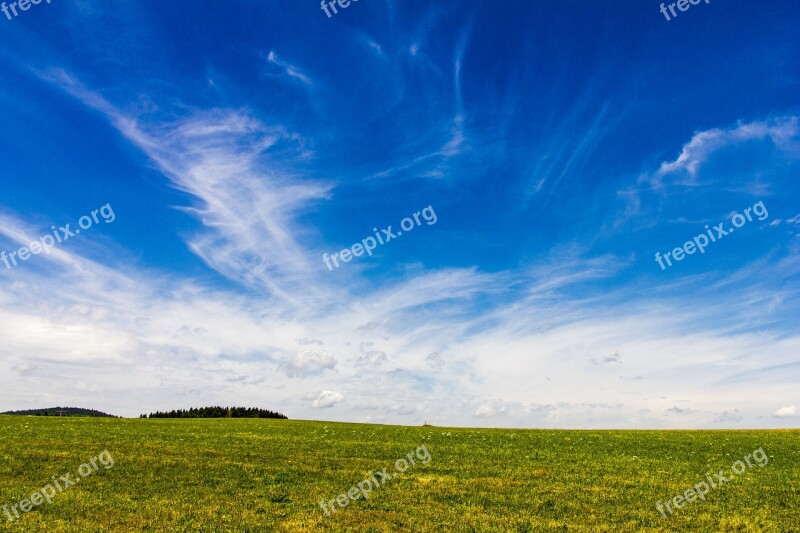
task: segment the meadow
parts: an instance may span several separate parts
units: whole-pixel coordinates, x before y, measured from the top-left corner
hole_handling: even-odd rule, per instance
[[[76,473],[80,465],[106,450],[113,458],[113,467],[99,469],[14,521],[0,513],[0,531],[280,531],[382,532],[685,531],[800,532],[800,430],[740,431],[581,431],[410,427],[267,419],[119,419],[17,416],[0,416],[0,505],[13,506],[66,472]],[[769,458],[768,465],[749,468],[735,479],[664,517],[656,510],[656,502],[670,499],[761,447]],[[396,461],[424,445],[431,461],[414,465],[362,498],[327,516],[319,500],[332,500],[378,470],[394,471]]]

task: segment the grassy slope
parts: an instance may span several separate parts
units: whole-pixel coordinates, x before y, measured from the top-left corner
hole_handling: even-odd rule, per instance
[[[0,531],[258,531],[670,531],[800,531],[800,431],[766,431],[666,432],[489,430],[382,426],[275,420],[158,420],[20,417],[0,416],[0,505],[16,503],[50,481],[51,476],[77,471],[79,465],[107,449],[115,459],[115,467],[92,475],[11,524],[1,513]],[[669,499],[702,480],[706,472],[715,472],[763,446],[770,459],[768,466],[750,468],[736,480],[663,519],[655,510],[655,501]],[[369,501],[359,500],[328,518],[317,504],[322,497],[330,500],[368,476],[367,472],[387,468],[424,443],[433,461],[415,466],[373,492]]]

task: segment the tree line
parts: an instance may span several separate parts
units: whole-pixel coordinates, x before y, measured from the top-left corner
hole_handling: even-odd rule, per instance
[[[212,406],[214,407],[191,408],[187,410],[181,409],[162,412],[158,411],[148,415],[142,414],[139,418],[258,418],[281,419],[289,419],[285,415],[265,409],[256,408]]]
[[[48,416],[78,416],[101,417],[117,417],[97,410],[71,407],[51,407],[51,408],[8,411],[0,413],[6,415]]]

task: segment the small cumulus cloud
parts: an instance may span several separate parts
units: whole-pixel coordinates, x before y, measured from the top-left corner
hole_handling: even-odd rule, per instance
[[[744,418],[742,414],[737,409],[733,409],[735,410],[732,412],[725,411],[713,420],[714,423],[719,423],[740,422]]]
[[[690,414],[696,412],[695,410],[688,408],[680,408],[676,406],[671,407],[665,411],[670,412],[677,414]]]
[[[442,368],[445,364],[445,362],[441,356],[438,352],[431,352],[426,358],[426,362],[433,368]]]
[[[507,414],[507,410],[508,410],[506,406],[498,406],[487,403],[480,405],[473,415],[476,418],[489,418],[503,415]]]
[[[388,409],[388,412],[399,415],[412,415],[417,412],[417,408],[412,405],[401,405],[395,404]]]
[[[775,412],[773,416],[776,418],[789,418],[796,417],[800,416],[800,409],[795,405],[788,406],[782,407]]]
[[[547,413],[554,412],[558,410],[558,406],[551,404],[529,404],[523,407],[525,412],[539,413],[543,412]]]
[[[235,384],[252,385],[258,385],[263,383],[268,379],[264,376],[258,376],[252,377],[245,375],[235,375],[223,378],[226,382]]]
[[[344,397],[341,393],[332,391],[320,391],[315,394],[310,394],[305,397],[306,400],[311,400],[311,407],[317,409],[323,409],[332,407],[336,404],[344,400]]]
[[[368,334],[372,334],[385,327],[388,323],[388,318],[383,318],[383,319],[376,321],[369,322],[363,325],[356,328],[355,332],[362,336]]]
[[[297,354],[291,361],[288,361],[281,365],[281,369],[291,378],[298,377],[303,377],[318,374],[327,369],[334,370],[338,361],[334,358],[333,353],[327,350],[307,350]]]
[[[12,366],[12,370],[16,372],[21,376],[27,376],[32,374],[36,372],[40,367],[36,365],[24,364]]]
[[[620,357],[619,353],[614,352],[614,354],[597,358],[591,358],[591,362],[596,365],[606,364],[613,363],[621,363]]]
[[[309,345],[320,345],[320,346],[324,345],[324,342],[320,340],[308,337],[304,337],[306,338],[299,338],[294,340],[300,345],[306,346]]]
[[[375,344],[371,342],[361,342],[359,347],[361,354],[356,361],[356,365],[380,366],[384,362],[387,360],[387,355],[385,352],[376,350],[369,350]]]

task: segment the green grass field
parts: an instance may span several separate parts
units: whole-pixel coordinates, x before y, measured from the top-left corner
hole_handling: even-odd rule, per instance
[[[113,469],[101,468],[14,521],[0,514],[1,531],[412,531],[416,532],[569,531],[800,531],[800,431],[568,431],[467,429],[365,425],[318,422],[238,419],[182,420],[110,419],[0,416],[2,462],[0,466],[0,505],[12,506],[68,471],[76,478],[79,465],[107,450],[114,459]],[[655,509],[656,500],[668,501],[705,479],[706,472],[717,472],[761,447],[770,459],[763,468],[754,464],[735,479],[665,518]],[[430,462],[416,465],[372,491],[368,500],[358,499],[328,518],[319,505],[320,499],[332,500],[377,470],[394,471],[394,462],[424,445],[430,453]]]

